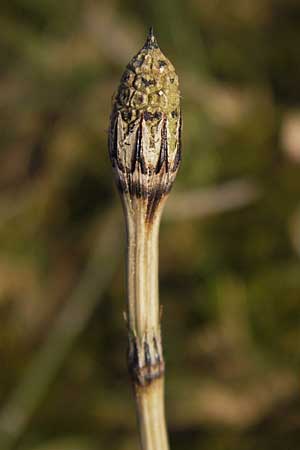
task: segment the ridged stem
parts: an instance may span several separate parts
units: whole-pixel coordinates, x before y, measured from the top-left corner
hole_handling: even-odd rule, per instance
[[[145,224],[145,209],[144,202],[138,200],[136,208],[134,212],[127,215],[127,282],[128,310],[129,328],[136,336],[142,340],[146,332],[154,331],[159,328],[159,310],[158,287],[158,245],[159,223],[159,217],[156,217],[153,223]]]
[[[158,246],[160,215],[162,207],[159,208],[152,222],[147,224],[146,218],[146,205],[143,199],[136,199],[134,208],[126,207],[127,241],[127,308],[129,340],[128,363],[134,389],[141,446],[142,450],[169,450],[165,418],[164,403],[164,365],[161,342],[160,315],[158,288]]]
[[[145,389],[136,388],[135,392],[136,396],[136,403],[138,420],[141,446],[142,450],[167,450],[169,449],[167,432],[165,419],[164,400],[164,382],[163,378],[157,380]]]

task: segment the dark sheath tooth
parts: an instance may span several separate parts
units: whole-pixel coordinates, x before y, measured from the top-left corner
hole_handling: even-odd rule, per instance
[[[156,168],[155,172],[157,175],[160,171],[164,162],[166,162],[166,172],[168,172],[168,146],[167,135],[166,118],[164,118],[162,127],[161,132],[161,142],[159,159]]]

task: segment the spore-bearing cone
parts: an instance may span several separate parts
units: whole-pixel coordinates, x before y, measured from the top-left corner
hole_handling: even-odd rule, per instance
[[[181,128],[180,95],[177,76],[174,67],[161,51],[158,44],[151,28],[144,45],[138,53],[129,63],[126,68],[115,96],[111,118],[109,138],[110,157],[114,168],[118,186],[121,193],[132,197],[149,199],[147,217],[153,216],[157,205],[162,197],[169,192],[178,169],[181,158]]]

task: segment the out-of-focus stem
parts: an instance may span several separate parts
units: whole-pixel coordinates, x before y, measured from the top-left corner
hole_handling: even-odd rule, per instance
[[[88,264],[81,277],[77,286],[57,317],[44,343],[27,367],[22,378],[0,411],[0,434],[1,450],[13,450],[25,431],[33,415],[38,408],[48,389],[74,343],[86,325],[96,306],[101,300],[101,296],[111,280],[119,257],[120,243],[117,237],[120,233],[120,223],[116,214],[115,210],[111,210],[103,220],[99,236],[99,240],[96,244],[90,257]]]

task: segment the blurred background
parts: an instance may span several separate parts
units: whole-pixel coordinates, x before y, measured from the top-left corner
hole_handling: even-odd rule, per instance
[[[161,48],[175,66],[181,82],[183,117],[183,162],[165,212],[160,237],[160,289],[163,306],[163,329],[167,370],[167,412],[172,450],[194,449],[205,450],[296,450],[300,445],[300,115],[300,4],[298,0],[143,0],[60,0],[13,0],[2,2],[0,24],[1,73],[0,78],[1,131],[0,183],[0,450],[138,450],[133,398],[127,373],[125,353],[127,342],[123,311],[125,307],[124,276],[124,230],[120,203],[113,184],[107,149],[107,133],[111,99],[125,65],[143,44],[148,27],[152,24]]]

